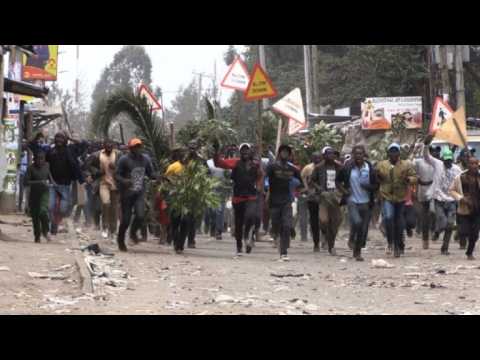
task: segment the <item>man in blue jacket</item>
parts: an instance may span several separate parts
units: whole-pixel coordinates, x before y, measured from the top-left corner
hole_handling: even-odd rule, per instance
[[[353,159],[348,161],[343,168],[338,174],[336,180],[344,196],[341,205],[347,205],[351,228],[350,245],[353,249],[353,257],[358,261],[363,261],[361,254],[361,249],[365,247],[367,238],[369,225],[371,217],[371,210],[374,204],[375,194],[379,186],[376,177],[376,173],[374,168],[371,163],[365,160],[366,155],[365,148],[359,145],[354,147],[352,153]]]

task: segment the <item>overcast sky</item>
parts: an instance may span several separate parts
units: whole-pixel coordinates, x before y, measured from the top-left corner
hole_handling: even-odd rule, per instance
[[[223,60],[223,56],[229,45],[145,45],[146,50],[152,61],[152,85],[159,85],[164,91],[164,102],[168,108],[179,87],[188,85],[193,77],[192,71],[202,72],[213,76],[215,60],[217,67],[217,84],[221,81],[226,72],[227,68]],[[83,90],[86,94],[89,106],[93,89],[100,76],[103,69],[111,63],[116,52],[120,50],[123,45],[80,45],[80,51],[79,72]],[[64,89],[74,89],[76,74],[76,45],[59,45],[59,65],[58,84]],[[232,92],[231,90],[221,89],[222,99],[222,104],[225,104]],[[203,87],[210,87],[212,80],[204,77]],[[240,50],[243,46],[236,46]]]

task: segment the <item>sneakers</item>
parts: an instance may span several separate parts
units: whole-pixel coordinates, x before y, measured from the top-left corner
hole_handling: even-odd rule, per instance
[[[429,249],[429,242],[424,240],[423,243],[423,249],[425,250]]]
[[[108,233],[107,231],[103,231],[101,235],[104,240],[107,240],[108,238]]]
[[[40,237],[36,237],[34,240],[35,243],[40,243],[41,241],[40,242]]]
[[[289,255],[281,255],[280,257],[280,261],[282,262],[286,262],[290,261],[289,257],[287,256]]]
[[[328,249],[327,248],[327,244],[325,241],[321,243],[321,248],[324,250]]]
[[[476,258],[472,255],[467,255],[467,260],[474,261],[475,259]]]
[[[196,245],[194,244],[188,244],[187,247],[191,249],[195,249],[196,247]]]
[[[119,243],[118,246],[120,251],[122,252],[126,252],[128,251],[126,245],[123,243]]]
[[[401,255],[401,249],[397,248],[395,248],[394,251],[394,256],[395,258],[399,258]]]
[[[444,249],[441,249],[441,255],[445,255],[446,256],[450,255],[449,251]]]
[[[363,262],[364,260],[364,258],[359,254],[355,256],[354,255],[355,260],[359,262]]]
[[[314,252],[315,253],[320,252],[320,248],[319,245],[314,245],[313,253]]]
[[[337,255],[336,250],[337,249],[333,248],[329,250],[329,254],[332,256],[336,256]]]
[[[45,237],[43,238],[45,238],[47,242],[51,242],[52,241],[51,237],[47,234],[43,236]]]
[[[387,255],[391,255],[392,253],[392,249],[391,245],[388,244],[385,249],[385,254]]]

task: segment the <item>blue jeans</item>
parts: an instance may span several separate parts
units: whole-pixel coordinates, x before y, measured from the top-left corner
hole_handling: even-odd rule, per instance
[[[350,239],[353,244],[355,250],[357,251],[365,247],[368,233],[369,225],[371,217],[371,211],[369,203],[363,204],[356,204],[352,202],[348,202],[348,209],[349,219],[351,227],[351,237]]]
[[[382,212],[383,220],[385,224],[386,231],[388,244],[393,247],[397,249],[403,249],[404,246],[403,241],[403,233],[405,224],[404,219],[404,208],[405,202],[400,202],[396,203],[385,200],[384,199],[382,207]]]
[[[218,208],[214,209],[208,209],[205,218],[205,222],[209,231],[216,234],[222,234],[224,229],[224,218],[226,203],[225,197],[221,194],[219,194],[220,198],[220,204]]]
[[[69,216],[71,209],[71,185],[55,185],[50,187],[49,200],[49,207],[50,217],[52,225],[52,233],[56,234],[56,230],[59,222],[62,218]]]

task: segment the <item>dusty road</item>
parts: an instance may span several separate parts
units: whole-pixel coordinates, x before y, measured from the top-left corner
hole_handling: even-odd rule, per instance
[[[337,242],[338,257],[331,257],[325,252],[314,254],[310,242],[292,241],[289,263],[279,263],[276,251],[269,242],[258,243],[252,254],[233,259],[234,242],[229,236],[220,242],[200,235],[197,241],[197,249],[187,249],[184,256],[175,255],[170,247],[157,245],[154,241],[131,247],[127,254],[117,252],[112,245],[100,241],[97,233],[89,232],[92,242],[99,242],[102,248],[113,248],[116,271],[124,273],[124,286],[112,282],[96,287],[96,296],[82,296],[78,272],[75,267],[64,270],[58,269],[74,263],[67,235],[63,235],[64,244],[58,243],[37,245],[31,242],[29,228],[24,226],[13,227],[2,225],[3,232],[16,235],[17,242],[0,242],[0,269],[6,265],[10,271],[0,271],[0,314],[7,314],[215,314],[264,314],[269,315],[300,314],[480,314],[480,261],[468,262],[457,244],[452,244],[451,257],[439,256],[440,243],[434,243],[429,250],[421,250],[421,241],[417,238],[407,239],[406,256],[397,260],[384,254],[384,240],[378,232],[373,231],[362,263],[354,262],[345,242],[346,232],[341,232]],[[63,274],[64,280],[31,278],[27,272]],[[394,268],[372,268],[371,259],[385,259]]]

